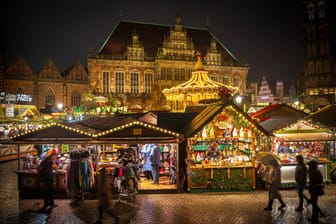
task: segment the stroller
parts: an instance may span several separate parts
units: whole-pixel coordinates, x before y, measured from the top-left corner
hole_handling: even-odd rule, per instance
[[[115,168],[113,174],[115,178],[115,186],[117,187],[118,191],[118,201],[119,203],[122,199],[123,200],[130,202],[135,202],[136,195],[138,191],[138,181],[137,179],[135,167],[130,163],[126,160],[119,159],[121,160],[118,161],[119,167]]]

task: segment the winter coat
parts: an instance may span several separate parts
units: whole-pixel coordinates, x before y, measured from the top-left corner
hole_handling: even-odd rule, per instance
[[[147,147],[142,151],[141,152],[145,154],[145,158],[143,166],[143,171],[151,171],[152,169],[150,157],[151,153],[151,148],[149,146],[145,146]]]
[[[319,196],[323,194],[324,194],[323,180],[323,176],[321,172],[317,169],[312,169],[310,168],[308,173],[309,175],[309,192],[311,195],[315,195]]]
[[[105,172],[101,172],[98,177],[98,201],[99,207],[104,208],[106,208],[105,209],[109,207],[111,203],[111,191],[110,186],[107,181],[107,176]]]
[[[270,199],[281,198],[280,191],[279,191],[281,184],[281,170],[279,166],[273,166],[269,171],[267,181],[269,185],[269,193]]]
[[[39,179],[41,182],[48,183],[53,183],[53,162],[51,158],[52,157],[46,157],[41,163],[38,168],[38,173]]]
[[[295,173],[295,180],[297,184],[298,187],[302,189],[303,188],[305,187],[307,180],[307,169],[305,165],[306,164],[299,164],[296,166]]]
[[[150,158],[153,165],[160,165],[160,149],[158,145],[154,144],[153,146],[152,144],[152,149]]]

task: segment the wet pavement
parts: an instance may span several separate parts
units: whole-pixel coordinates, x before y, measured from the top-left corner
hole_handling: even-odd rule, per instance
[[[310,223],[306,220],[311,216],[311,206],[305,206],[303,213],[295,212],[295,208],[298,202],[298,200],[295,190],[281,190],[284,201],[288,206],[282,211],[277,211],[278,204],[275,200],[272,213],[263,210],[267,203],[267,192],[262,190],[257,190],[252,192],[234,193],[195,193],[173,194],[138,194],[135,203],[119,202],[113,200],[110,208],[104,212],[104,223],[118,223],[175,224],[235,223],[242,224],[252,224],[285,223],[289,224],[298,223]],[[85,200],[81,205],[71,206],[69,199],[56,199],[57,207],[47,211],[39,211],[43,204],[43,200],[39,199],[23,199],[19,200],[17,190],[13,191],[10,186],[15,187],[16,184],[8,183],[1,186],[1,212],[0,223],[42,223],[54,224],[67,223],[71,224],[94,223],[98,218],[97,200]],[[320,198],[319,203],[322,210],[327,216],[320,218],[320,223],[336,223],[336,184],[326,185],[326,194]],[[2,184],[10,181],[5,181],[1,175],[1,180]],[[0,172],[4,172],[0,163]]]

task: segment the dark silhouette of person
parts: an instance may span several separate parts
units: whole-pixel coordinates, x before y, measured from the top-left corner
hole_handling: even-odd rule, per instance
[[[98,179],[98,186],[97,184],[98,190],[98,205],[99,219],[95,222],[96,224],[103,223],[103,216],[104,210],[105,210],[109,207],[111,203],[110,198],[111,200],[110,186],[107,181],[106,176],[106,168],[104,167],[99,170],[100,172]]]
[[[309,192],[311,196],[310,203],[311,201],[312,207],[312,217],[307,220],[312,222],[311,223],[315,224],[319,223],[319,221],[318,216],[321,211],[318,205],[318,197],[324,194],[323,185],[323,176],[321,172],[317,169],[318,165],[316,161],[312,160],[308,163],[309,168],[308,172],[309,178]]]
[[[57,155],[56,150],[52,150],[50,155],[43,160],[39,166],[38,171],[39,169],[39,178],[40,182],[42,182],[44,186],[44,204],[43,209],[47,209],[48,207],[53,208],[57,206],[54,202],[53,180],[53,169],[57,168],[53,167],[55,159],[56,159]]]
[[[297,191],[299,199],[299,204],[297,208],[294,210],[299,212],[303,211],[303,203],[304,199],[306,200],[309,205],[309,199],[303,194],[307,181],[307,168],[304,162],[302,155],[298,155],[297,157],[296,155],[297,165],[295,171],[295,179],[297,186]]]

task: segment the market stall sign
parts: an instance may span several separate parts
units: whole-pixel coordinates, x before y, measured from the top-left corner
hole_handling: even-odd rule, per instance
[[[134,128],[133,131],[133,135],[142,135],[142,128]]]

